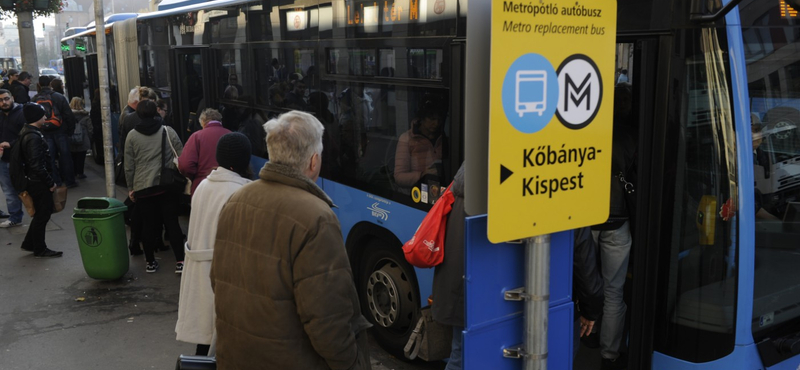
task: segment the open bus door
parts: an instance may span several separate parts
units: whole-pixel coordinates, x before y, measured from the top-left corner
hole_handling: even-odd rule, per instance
[[[175,125],[183,140],[187,139],[192,133],[200,129],[199,122],[199,114],[206,108],[215,108],[215,96],[211,93],[213,90],[210,85],[214,81],[213,74],[216,59],[212,57],[214,51],[206,47],[190,47],[186,48],[173,48],[170,52],[170,61],[173,68],[172,81],[171,86],[175,87],[172,93]]]
[[[86,75],[85,70],[86,66],[84,58],[80,57],[64,58],[64,75],[66,88],[70,101],[74,97],[79,97],[85,99],[87,104],[91,101],[90,94],[87,94],[88,85],[86,79]]]

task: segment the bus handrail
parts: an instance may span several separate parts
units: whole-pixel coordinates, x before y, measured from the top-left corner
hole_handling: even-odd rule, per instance
[[[742,1],[740,0],[732,0],[718,9],[715,13],[711,14],[703,14],[702,7],[702,0],[692,0],[692,14],[690,14],[690,20],[694,22],[702,23],[703,22],[714,22],[725,16],[728,13],[736,6]]]

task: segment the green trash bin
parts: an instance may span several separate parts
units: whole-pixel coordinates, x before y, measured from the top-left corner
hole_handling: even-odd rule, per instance
[[[95,279],[112,280],[121,278],[129,270],[129,263],[126,232],[123,213],[127,210],[127,206],[117,199],[96,197],[87,197],[79,200],[72,216],[82,260],[88,276]]]

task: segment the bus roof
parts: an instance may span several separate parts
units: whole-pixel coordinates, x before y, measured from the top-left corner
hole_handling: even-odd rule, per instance
[[[143,20],[184,13],[211,8],[229,6],[252,2],[260,2],[257,0],[214,0],[211,1],[196,3],[170,9],[141,14],[136,18],[139,20]]]

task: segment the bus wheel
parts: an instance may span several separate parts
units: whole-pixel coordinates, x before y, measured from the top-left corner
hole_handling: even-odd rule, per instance
[[[398,358],[404,359],[403,350],[415,326],[419,313],[420,303],[416,277],[413,268],[406,262],[400,247],[393,248],[380,240],[373,240],[364,250],[360,268],[361,276],[359,287],[362,312],[373,325],[372,332],[377,342],[388,352]]]

